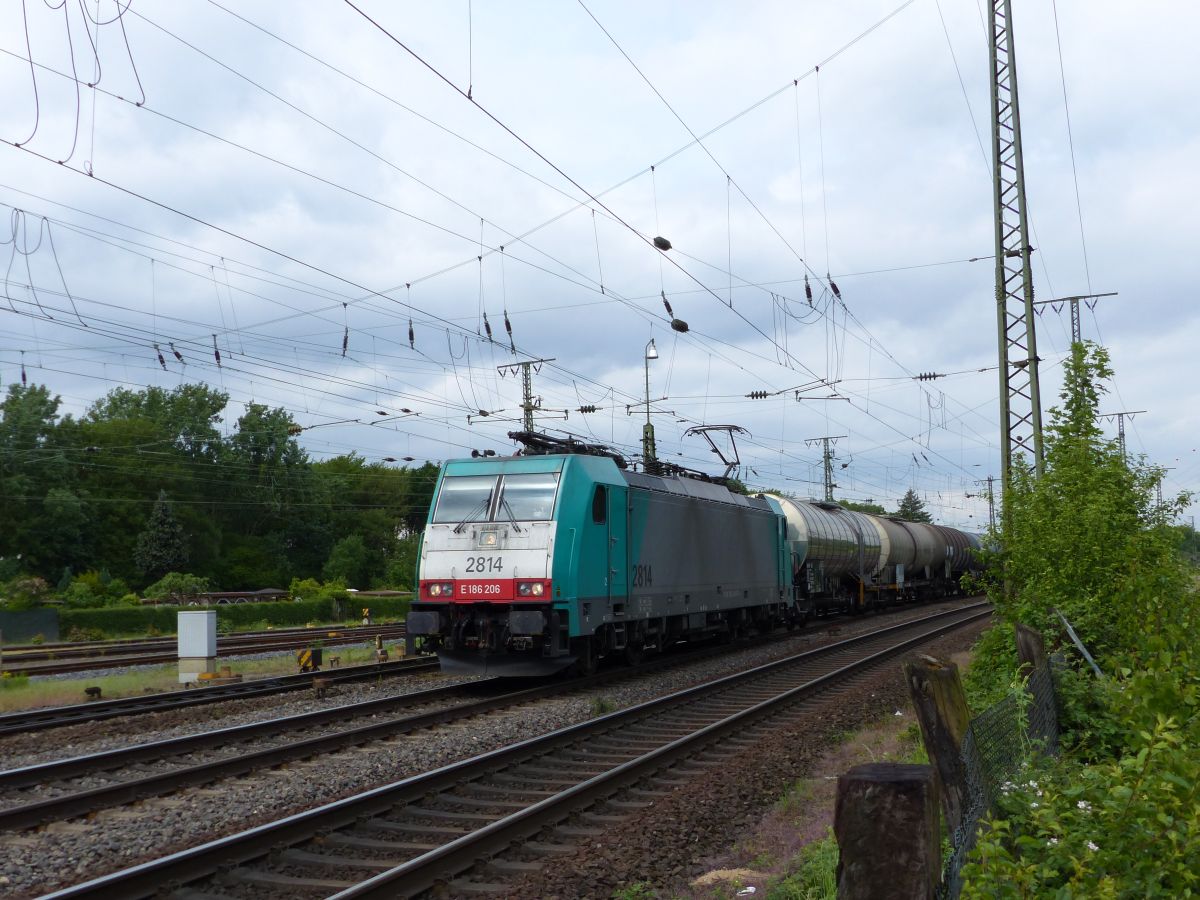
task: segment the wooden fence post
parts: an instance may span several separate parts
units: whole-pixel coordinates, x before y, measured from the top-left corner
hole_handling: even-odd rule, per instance
[[[1019,661],[1018,673],[1024,676],[1028,676],[1039,666],[1046,661],[1045,643],[1041,633],[1018,622],[1015,626],[1016,645]]]
[[[938,775],[947,825],[952,834],[962,821],[964,803],[967,794],[965,766],[961,757],[961,749],[970,720],[970,714],[956,664],[942,662],[930,656],[922,655],[904,664],[906,678],[927,754]]]
[[[854,767],[838,779],[834,829],[840,852],[837,870],[837,900],[876,900],[887,896],[911,900],[933,900],[941,873],[941,837],[936,776],[931,766],[890,763],[874,763]]]

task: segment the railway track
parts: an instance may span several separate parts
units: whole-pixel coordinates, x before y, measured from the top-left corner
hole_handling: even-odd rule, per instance
[[[856,678],[895,662],[897,655],[991,614],[986,604],[976,604],[848,639],[515,744],[56,892],[51,897],[139,897],[159,893],[165,883],[180,887],[172,896],[299,897],[335,895],[340,898],[413,896],[435,886],[452,894],[505,893],[504,879],[522,876],[574,848],[577,840],[602,838],[606,828],[652,804],[686,779],[732,761],[752,746],[764,729],[778,727],[824,691],[843,689]]]
[[[391,676],[435,672],[440,668],[436,657],[419,657],[384,663],[343,667],[335,670],[258,679],[230,684],[142,695],[133,697],[24,711],[0,715],[0,735],[19,733],[104,720],[116,717],[188,708],[221,701],[258,697],[313,688],[313,678],[321,678],[331,685]]]
[[[500,679],[455,684],[169,739],[8,770],[0,771],[0,794],[10,800],[33,787],[41,791],[60,783],[63,794],[0,809],[0,830],[20,829],[84,815],[101,808],[132,802],[381,739],[446,724],[562,694],[586,690],[633,677],[642,677],[664,668],[695,662],[726,652],[727,647],[714,647],[661,657],[633,668],[614,669],[591,676],[516,688],[503,687]],[[464,703],[401,716],[398,712],[467,697]],[[113,783],[72,790],[71,781],[107,779]],[[299,739],[295,738],[331,724],[346,726],[332,733]],[[215,751],[217,757],[197,762],[178,762],[179,758]],[[143,770],[151,765],[160,771],[121,778],[131,770]],[[271,737],[285,742],[268,748],[253,745]]]
[[[143,641],[100,642],[87,644],[23,645],[3,648],[4,670],[15,674],[40,675],[90,671],[99,669],[175,662],[178,657],[176,638]],[[226,657],[295,649],[309,645],[315,641],[342,641],[349,643],[380,637],[387,641],[405,637],[404,625],[385,626],[356,626],[345,628],[303,629],[250,633],[220,637],[217,642],[218,655]]]

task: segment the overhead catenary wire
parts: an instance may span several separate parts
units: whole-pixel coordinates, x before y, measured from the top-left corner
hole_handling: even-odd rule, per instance
[[[727,271],[731,271],[732,270],[732,266],[729,266],[727,270]],[[595,211],[593,209],[593,216],[595,215]],[[731,279],[732,281],[732,276]]]

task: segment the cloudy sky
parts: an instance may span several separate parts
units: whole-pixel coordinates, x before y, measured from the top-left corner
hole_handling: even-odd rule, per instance
[[[979,480],[999,473],[998,390],[985,15],[978,0],[705,3],[356,1],[134,0],[123,17],[112,0],[13,0],[0,7],[0,187],[5,295],[0,301],[0,381],[44,382],[77,414],[110,389],[202,381],[228,392],[227,429],[250,400],[289,409],[311,454],[444,460],[478,449],[511,452],[521,381],[502,368],[520,359],[554,358],[534,374],[540,427],[640,453],[648,340],[659,353],[647,366],[660,457],[715,472],[721,465],[689,426],[731,423],[749,431],[737,442],[748,483],[820,495],[822,435],[835,436],[837,496],[892,505],[913,486],[943,523],[972,527],[987,521]],[[1191,61],[1200,12],[1181,3],[1014,2],[1037,297],[1119,291],[1083,312],[1083,334],[1109,347],[1117,374],[1106,407],[1145,411],[1126,423],[1129,450],[1168,467],[1167,491],[1200,488],[1196,352],[1200,317],[1192,303],[1200,225],[1200,100]],[[1056,398],[1070,330],[1066,312],[1045,308],[1036,322],[1046,407]],[[671,331],[663,299],[690,331]],[[648,243],[657,234],[673,242],[665,255]]]

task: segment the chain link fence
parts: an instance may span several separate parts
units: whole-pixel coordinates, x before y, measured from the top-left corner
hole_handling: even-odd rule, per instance
[[[946,862],[939,897],[943,900],[956,900],[961,890],[961,871],[974,844],[981,819],[993,806],[998,792],[1004,783],[1015,779],[1023,761],[1034,751],[1056,755],[1058,751],[1059,723],[1052,664],[1043,661],[1030,675],[1027,694],[1009,696],[973,718],[969,724],[962,746],[962,756],[966,772],[967,788],[962,820],[952,836],[952,851]]]

